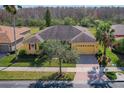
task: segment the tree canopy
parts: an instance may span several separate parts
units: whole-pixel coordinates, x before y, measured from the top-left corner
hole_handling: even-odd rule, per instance
[[[45,15],[46,26],[49,27],[51,24],[51,15],[49,9],[47,8]]]

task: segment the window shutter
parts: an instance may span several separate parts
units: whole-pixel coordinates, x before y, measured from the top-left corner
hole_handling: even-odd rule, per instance
[[[37,47],[36,46],[36,42],[35,45],[35,51]]]
[[[29,50],[31,50],[30,43],[29,45]]]

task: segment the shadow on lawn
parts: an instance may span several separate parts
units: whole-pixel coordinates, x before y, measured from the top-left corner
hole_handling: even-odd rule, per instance
[[[102,78],[104,74],[105,73],[99,73],[101,72],[97,73],[97,70],[94,66],[91,71],[88,72],[88,76],[89,78],[88,83],[91,87],[98,88],[111,88],[113,87],[109,85],[109,82],[104,80],[104,78]],[[98,78],[99,75],[100,78]]]

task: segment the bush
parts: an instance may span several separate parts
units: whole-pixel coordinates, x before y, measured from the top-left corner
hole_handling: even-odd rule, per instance
[[[97,59],[102,56],[102,51],[100,49],[96,55]]]
[[[61,19],[52,19],[51,22],[52,20],[51,25],[63,25],[64,23],[65,22]]]
[[[116,73],[114,72],[106,72],[105,74],[110,80],[114,80],[117,79]]]
[[[36,19],[32,19],[28,20],[28,21],[27,25],[30,26],[45,26],[45,21],[44,20]]]
[[[93,27],[95,23],[94,22],[92,19],[88,18],[83,18],[82,20],[81,18],[80,24],[81,26],[88,27]]]
[[[16,26],[24,26],[25,24],[24,25],[24,20],[22,18],[18,18],[16,21]]]
[[[18,56],[20,57],[24,57],[26,54],[26,50],[22,49],[21,51],[20,49]]]
[[[118,42],[118,46],[114,48],[116,49],[115,50],[117,53],[124,54],[124,39],[120,39],[122,40],[116,41]]]
[[[65,17],[64,20],[64,25],[76,25],[76,23],[74,19],[69,17]]]

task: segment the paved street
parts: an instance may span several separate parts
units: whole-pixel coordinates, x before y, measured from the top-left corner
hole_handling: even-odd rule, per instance
[[[41,88],[46,87],[43,85],[47,85],[48,88],[53,88],[51,87],[55,88],[60,86],[56,83],[58,82],[52,81],[48,81],[44,83],[43,84],[44,80],[43,82],[41,80],[40,82],[36,81],[0,81],[0,88]],[[72,87],[76,88],[124,88],[124,82],[109,82],[106,84],[101,85],[97,84],[92,85],[92,86],[86,83],[80,84],[82,83],[78,83],[74,85],[76,86],[74,87],[72,83],[74,82],[59,81],[58,83],[64,85],[63,87],[66,88],[74,88]],[[53,84],[55,86],[50,86]]]
[[[0,81],[0,88],[58,88],[56,87],[63,88],[68,88],[73,87],[73,86],[72,82],[68,81],[42,81],[39,80],[35,81]]]

